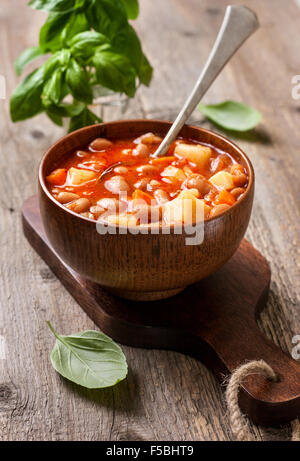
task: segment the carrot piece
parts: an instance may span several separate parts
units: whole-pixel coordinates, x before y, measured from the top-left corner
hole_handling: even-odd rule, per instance
[[[224,204],[233,205],[235,202],[236,201],[234,196],[231,193],[224,189],[225,190],[220,191],[220,192],[217,197],[215,203],[216,205],[220,204]]]
[[[144,192],[138,189],[137,189],[133,192],[132,199],[135,200],[142,200],[148,204],[150,205],[153,199],[151,195]]]
[[[49,175],[46,178],[49,183],[53,185],[62,185],[65,183],[67,176],[67,170],[65,169],[56,169]]]
[[[163,165],[170,163],[177,159],[176,158],[175,156],[167,156],[163,157],[153,158],[150,162],[151,164],[156,165]]]

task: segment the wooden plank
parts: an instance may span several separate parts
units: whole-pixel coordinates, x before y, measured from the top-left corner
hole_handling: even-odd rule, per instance
[[[54,126],[43,116],[15,125],[9,121],[8,103],[0,101],[1,136],[0,151],[1,180],[0,185],[1,285],[0,334],[6,338],[7,361],[0,359],[0,440],[128,440],[141,439],[164,440],[232,440],[233,436],[228,423],[222,390],[205,367],[195,360],[178,353],[123,347],[130,366],[128,379],[112,389],[96,392],[79,389],[57,377],[50,364],[48,356],[54,342],[44,322],[49,318],[60,332],[65,333],[95,327],[23,239],[19,214],[23,199],[36,191],[35,173],[41,153],[64,132]],[[299,103],[291,98],[291,76],[299,74],[300,60],[298,49],[300,22],[299,10],[295,2],[247,0],[242,2],[257,11],[263,27],[236,55],[206,96],[205,101],[215,102],[230,98],[247,102],[263,112],[263,124],[252,134],[236,140],[248,153],[255,167],[257,184],[255,205],[247,237],[268,259],[272,268],[271,294],[267,308],[261,319],[260,325],[267,335],[287,352],[291,352],[293,336],[300,333],[300,281],[299,242],[300,187],[297,175],[299,168]],[[142,0],[141,15],[136,25],[145,49],[155,68],[155,76],[150,89],[141,88],[130,110],[130,116],[173,118],[198,75],[216,35],[227,2],[220,0],[163,0]],[[17,82],[12,62],[24,47],[35,45],[39,28],[46,15],[27,8],[25,0],[2,0],[0,8],[0,71],[6,78],[8,97]],[[289,426],[279,431],[262,429],[251,425],[249,431],[259,439],[287,439],[290,433]],[[192,120],[211,126],[196,112]]]

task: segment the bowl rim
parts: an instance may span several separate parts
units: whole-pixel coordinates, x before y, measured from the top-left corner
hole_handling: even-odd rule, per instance
[[[154,119],[127,119],[125,120],[118,120],[91,125],[81,128],[62,137],[58,140],[45,152],[40,161],[38,173],[39,183],[43,191],[54,204],[66,212],[69,213],[75,217],[94,224],[98,222],[95,220],[81,215],[69,209],[55,199],[50,192],[43,176],[44,163],[53,150],[57,149],[62,141],[71,138],[78,133],[90,130],[98,126],[107,126],[117,124],[121,124],[143,122],[156,123],[158,124],[169,125],[174,122],[168,120]],[[230,208],[215,216],[204,220],[204,225],[213,221],[221,218],[226,214],[232,213],[235,208],[240,207],[252,190],[254,185],[255,175],[253,166],[247,154],[236,144],[225,136],[208,129],[195,125],[186,124],[183,126],[195,129],[218,138],[233,148],[233,150],[238,152],[246,163],[248,175],[248,184],[246,190],[241,199],[235,202]],[[177,224],[173,223],[168,225],[171,229],[175,228]],[[117,224],[114,227],[119,228],[125,227]],[[160,223],[160,229],[164,226]]]

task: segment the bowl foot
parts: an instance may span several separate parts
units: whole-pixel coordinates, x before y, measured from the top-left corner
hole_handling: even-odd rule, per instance
[[[185,287],[175,288],[175,289],[159,291],[143,292],[131,291],[115,289],[108,289],[108,291],[117,296],[131,300],[140,301],[153,301],[168,298],[178,294],[185,289]]]

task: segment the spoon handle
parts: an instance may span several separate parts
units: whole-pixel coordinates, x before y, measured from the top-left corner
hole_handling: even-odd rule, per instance
[[[232,5],[227,7],[223,21],[214,45],[206,63],[192,92],[186,101],[184,105],[163,141],[153,155],[155,157],[159,157],[165,155],[171,143],[176,137],[187,120],[208,89],[225,65],[249,36],[259,27],[259,23],[256,14],[248,8],[240,5]]]

